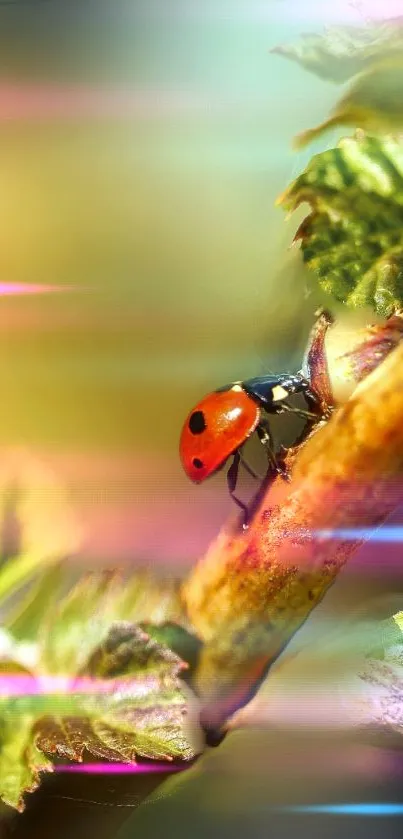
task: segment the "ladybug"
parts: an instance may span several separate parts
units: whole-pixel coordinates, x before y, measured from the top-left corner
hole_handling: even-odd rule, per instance
[[[230,495],[244,513],[244,528],[247,524],[248,508],[235,494],[240,463],[254,478],[258,477],[243,458],[242,448],[252,434],[256,432],[267,453],[268,467],[266,478],[273,478],[278,473],[288,477],[283,465],[275,454],[269,419],[270,415],[292,412],[307,419],[304,427],[292,446],[297,445],[303,441],[317,422],[329,415],[333,403],[324,345],[326,332],[333,319],[327,311],[321,311],[313,328],[301,371],[296,374],[271,374],[225,385],[202,399],[190,412],[183,426],[180,441],[180,456],[185,473],[194,483],[200,483],[221,469],[232,455],[232,462],[227,474],[227,482]],[[288,399],[292,394],[303,394],[308,410],[302,410],[289,404]]]

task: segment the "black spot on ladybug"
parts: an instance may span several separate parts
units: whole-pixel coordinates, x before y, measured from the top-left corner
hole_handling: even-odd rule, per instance
[[[203,462],[198,458],[194,458],[192,462],[196,469],[201,469],[203,468]]]
[[[207,426],[206,425],[205,417],[203,411],[197,410],[191,414],[188,425],[191,433],[196,435],[204,432]]]

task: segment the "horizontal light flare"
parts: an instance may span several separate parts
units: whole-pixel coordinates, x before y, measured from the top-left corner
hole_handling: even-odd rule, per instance
[[[313,535],[318,538],[331,540],[350,541],[359,541],[363,540],[380,543],[398,543],[403,542],[403,526],[386,526],[375,530],[372,528],[359,528],[337,529],[333,530],[329,529],[318,530],[314,531]]]
[[[55,771],[60,773],[83,774],[108,774],[106,775],[118,774],[122,775],[127,774],[153,774],[177,772],[189,767],[189,763],[183,763],[183,765],[168,763],[164,763],[156,761],[155,763],[110,763],[106,762],[79,764],[64,764],[55,766]]]
[[[107,679],[87,678],[74,678],[70,676],[32,675],[28,673],[0,673],[0,696],[28,696],[71,695],[81,694],[92,695],[115,692],[118,686],[121,690],[128,688],[133,696],[142,695],[145,690],[149,690],[155,681],[154,677],[147,676],[146,685],[144,685],[144,679],[139,679],[132,676],[128,678]]]
[[[361,803],[348,803],[332,804],[310,805],[292,805],[279,808],[274,808],[276,812],[287,813],[310,814],[348,815],[359,816],[382,817],[389,816],[403,815],[403,804],[390,802],[370,803],[365,802]]]
[[[267,100],[264,96],[245,99],[235,96],[230,92],[226,94],[203,93],[198,90],[188,91],[179,88],[173,89],[111,86],[93,87],[83,84],[79,85],[11,83],[0,80],[0,121],[33,120],[54,118],[64,120],[79,118],[133,118],[139,119],[187,114],[206,114],[226,112],[242,113],[267,110]]]
[[[24,283],[4,282],[0,282],[0,296],[31,295],[36,295],[59,292],[72,291],[72,287]]]

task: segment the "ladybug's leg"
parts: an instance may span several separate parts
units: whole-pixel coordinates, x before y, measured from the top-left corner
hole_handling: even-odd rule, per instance
[[[267,473],[272,472],[273,474],[277,473],[281,475],[286,479],[288,479],[288,473],[284,466],[279,461],[274,452],[273,440],[269,424],[263,417],[262,417],[256,430],[261,443],[265,448],[268,460],[269,468]]]
[[[278,413],[288,412],[312,421],[317,421],[318,417],[322,415],[320,408],[321,406],[315,394],[309,388],[301,387],[296,392],[302,392],[311,409],[310,412],[291,405],[286,402],[283,402],[278,410]]]
[[[239,451],[239,454],[240,462],[251,477],[261,480],[261,476],[260,476],[253,470],[245,459],[241,451]]]
[[[243,527],[246,528],[248,523],[248,508],[239,498],[234,495],[237,483],[240,461],[241,459],[238,450],[233,457],[233,461],[227,473],[227,486],[232,499],[242,510],[244,515]]]
[[[307,437],[311,430],[326,414],[324,414],[324,407],[316,394],[311,388],[308,382],[302,376],[294,377],[295,386],[288,388],[289,392],[294,393],[302,393],[308,405],[310,411],[305,411],[284,402],[282,403],[280,412],[289,412],[305,419],[305,423],[303,428],[297,438],[295,439],[294,444],[296,446],[303,442]]]
[[[327,360],[325,349],[325,338],[329,327],[334,321],[332,316],[327,310],[323,310],[317,313],[318,316],[311,332],[307,349],[304,358],[301,372],[303,377],[309,382],[310,388],[310,393],[306,392],[306,397],[309,405],[309,398],[312,394],[316,394],[316,403],[319,402],[321,415],[326,416],[329,414],[334,402],[328,369]],[[312,401],[312,409],[314,409],[313,399]]]

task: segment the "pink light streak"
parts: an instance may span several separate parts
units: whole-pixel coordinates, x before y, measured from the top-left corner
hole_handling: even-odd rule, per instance
[[[55,766],[55,771],[59,773],[84,774],[148,774],[169,773],[182,771],[191,764],[185,762],[181,765],[169,763],[164,763],[156,761],[155,763],[142,763],[136,764],[130,763],[111,763],[105,762],[81,764],[65,764]]]
[[[117,685],[121,687],[127,686],[134,687],[138,684],[141,693],[141,681],[131,678],[117,680],[113,679],[73,678],[69,676],[55,676],[45,675],[35,676],[28,673],[0,674],[0,696],[15,696],[66,695],[83,694],[92,695],[116,691]]]
[[[74,290],[70,287],[24,283],[4,282],[0,282],[0,296],[31,295],[54,293]]]
[[[95,87],[83,84],[72,85],[52,84],[22,84],[0,80],[0,122],[58,119],[65,121],[71,119],[112,118],[127,118],[146,119],[155,117],[188,114],[241,110],[267,107],[267,102],[263,98],[246,102],[240,97],[208,94],[200,90],[172,89],[157,88],[153,89],[115,86]]]

